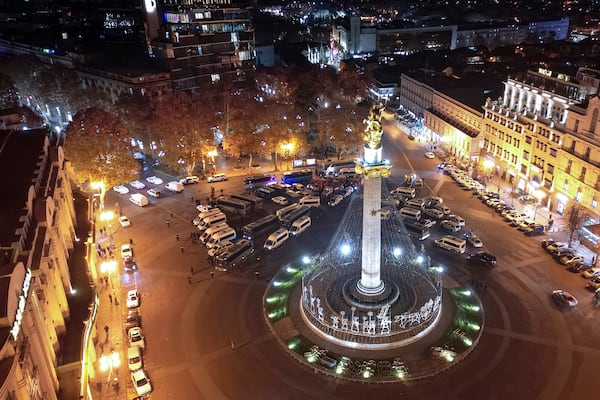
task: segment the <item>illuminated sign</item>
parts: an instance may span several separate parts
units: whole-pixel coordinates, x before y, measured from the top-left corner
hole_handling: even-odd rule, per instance
[[[32,272],[28,268],[24,278],[22,289],[22,292],[18,300],[18,304],[15,317],[12,328],[10,332],[14,340],[16,340],[20,331],[21,325],[22,320],[26,305],[27,299],[29,293],[32,276]]]

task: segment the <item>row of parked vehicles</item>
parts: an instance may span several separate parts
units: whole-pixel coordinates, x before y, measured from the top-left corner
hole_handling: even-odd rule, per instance
[[[142,330],[142,325],[140,309],[141,303],[141,299],[137,289],[132,289],[127,292],[126,301],[127,312],[125,320],[125,332],[127,336],[128,345],[127,354],[127,366],[130,373],[133,386],[138,396],[147,396],[152,390],[152,385],[144,366],[143,352],[146,347],[146,342]],[[129,242],[121,246],[121,257],[126,270],[136,270],[133,247]],[[109,330],[105,328],[107,335]]]
[[[542,235],[546,233],[546,226],[537,223],[528,215],[515,209],[513,206],[500,199],[499,193],[487,191],[484,185],[477,181],[467,176],[466,171],[451,165],[446,165],[443,170],[449,175],[465,190],[472,191],[484,204],[493,209],[511,226],[515,227],[527,236]],[[531,196],[522,196],[520,201],[526,203],[530,202]]]
[[[410,236],[418,240],[424,240],[430,236],[429,229],[438,224],[442,229],[452,232],[462,231],[462,238],[449,234],[435,240],[436,246],[450,252],[461,254],[466,253],[467,243],[475,249],[483,249],[483,243],[474,232],[465,230],[465,220],[461,217],[452,213],[452,210],[443,204],[443,198],[437,197],[414,198],[415,188],[400,186],[389,193],[396,199],[399,213]],[[496,256],[486,251],[478,250],[469,256],[469,260],[474,263],[490,266],[496,265]]]

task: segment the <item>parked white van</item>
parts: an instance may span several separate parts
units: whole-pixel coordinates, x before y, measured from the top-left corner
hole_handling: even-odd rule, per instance
[[[220,223],[223,223],[227,221],[227,218],[225,214],[221,213],[217,214],[215,214],[207,217],[202,220],[202,222],[198,225],[198,229],[201,230],[205,230],[212,226],[216,225]]]
[[[184,189],[184,185],[180,182],[175,181],[171,181],[166,184],[165,188],[170,191],[178,193],[182,192]]]
[[[320,207],[320,197],[314,196],[306,196],[302,198],[301,198],[299,202],[300,205],[304,205],[312,207]]]
[[[389,193],[393,196],[401,196],[409,199],[413,199],[416,195],[416,192],[414,188],[404,187],[398,187]]]
[[[289,231],[291,235],[296,236],[300,234],[306,230],[311,226],[311,217],[307,215],[306,215],[302,217],[293,222],[291,226],[290,227]]]
[[[423,210],[424,209],[426,204],[426,200],[422,198],[417,198],[419,199],[413,199],[406,201],[405,206]]]
[[[276,215],[280,220],[284,218],[292,212],[296,210],[296,209],[301,206],[297,203],[293,203],[276,211]]]
[[[208,211],[201,212],[192,220],[193,225],[199,225],[203,219],[209,216],[221,213],[223,212],[218,208],[214,208]]]
[[[208,228],[201,234],[199,239],[201,243],[206,244],[213,234],[231,227],[225,222],[224,222],[212,226]]]
[[[132,203],[137,205],[141,207],[147,206],[149,203],[147,197],[139,193],[133,193],[129,198],[129,199]]]
[[[207,241],[206,246],[209,250],[210,249],[223,242],[228,241],[232,241],[237,238],[237,234],[234,228],[227,228],[212,234],[211,238]]]
[[[289,231],[285,228],[280,228],[268,236],[268,237],[264,245],[264,250],[271,251],[279,247],[287,241],[289,237]]]
[[[407,218],[415,220],[420,220],[421,216],[421,211],[417,209],[409,207],[404,207],[399,210],[399,212],[401,217],[403,218]]]
[[[455,252],[459,254],[463,254],[466,249],[466,240],[460,239],[451,235],[447,235],[437,240],[435,240],[436,246],[452,252]]]

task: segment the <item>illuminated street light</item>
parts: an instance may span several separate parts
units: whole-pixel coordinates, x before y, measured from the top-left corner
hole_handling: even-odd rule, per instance
[[[345,244],[341,246],[341,251],[344,256],[346,256],[350,254],[351,250],[350,246],[346,244]]]
[[[114,260],[109,260],[105,261],[102,261],[100,265],[102,273],[106,273],[110,275],[111,274],[117,270],[117,262]]]
[[[104,372],[108,371],[112,371],[113,368],[117,368],[121,365],[120,354],[117,352],[113,352],[108,355],[102,355],[99,361],[99,366],[101,371]]]

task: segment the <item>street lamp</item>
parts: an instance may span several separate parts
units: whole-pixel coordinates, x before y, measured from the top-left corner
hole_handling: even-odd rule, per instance
[[[108,371],[107,378],[107,384],[112,379],[113,370],[117,370],[121,364],[121,361],[119,352],[114,351],[107,355],[102,355],[99,361],[99,367],[102,372]],[[116,377],[114,382],[118,382],[118,372]]]
[[[538,205],[546,195],[542,190],[538,189],[537,189],[531,194],[537,199],[534,210],[534,215],[533,219],[535,223],[535,221],[537,214]]]

